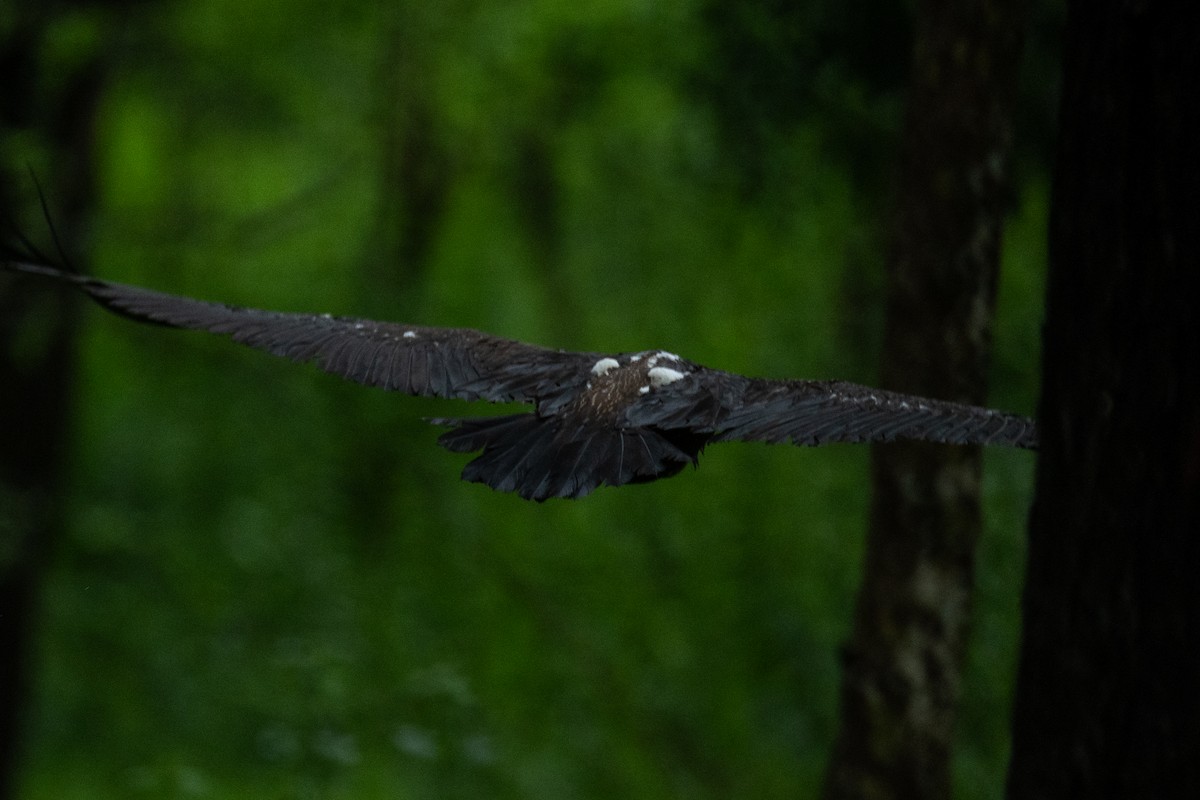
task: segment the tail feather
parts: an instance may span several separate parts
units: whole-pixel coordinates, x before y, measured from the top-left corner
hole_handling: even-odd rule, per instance
[[[439,444],[455,452],[483,451],[463,469],[463,480],[483,483],[499,491],[512,491],[527,499],[542,501],[552,497],[576,498],[586,495],[599,486],[646,482],[676,474],[688,463],[695,463],[698,447],[690,451],[657,430],[646,428],[600,428],[555,417],[543,417],[529,413],[486,418],[430,420],[452,428],[439,438]]]

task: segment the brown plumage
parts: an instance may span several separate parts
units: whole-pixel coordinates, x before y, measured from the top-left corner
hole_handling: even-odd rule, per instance
[[[358,383],[413,395],[533,404],[533,412],[513,415],[431,421],[450,428],[437,441],[455,452],[483,451],[463,470],[463,478],[539,501],[554,497],[580,498],[598,486],[645,482],[676,474],[710,443],[731,440],[817,445],[836,442],[876,442],[905,439],[958,444],[993,444],[1032,448],[1038,443],[1035,425],[1031,419],[979,407],[900,394],[844,382],[757,379],[710,369],[660,350],[608,355],[548,349],[467,329],[427,327],[321,315],[271,312],[202,301],[87,277],[26,259],[8,259],[6,269],[71,283],[110,311],[144,322],[227,335],[236,342],[299,362],[310,362],[326,371]]]

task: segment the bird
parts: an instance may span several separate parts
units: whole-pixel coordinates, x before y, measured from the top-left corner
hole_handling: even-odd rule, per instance
[[[445,429],[437,443],[454,452],[478,454],[464,466],[461,478],[534,501],[584,497],[600,486],[645,483],[675,475],[688,465],[698,465],[699,455],[709,444],[737,440],[806,446],[911,440],[963,445],[1000,445],[1031,449],[1037,448],[1037,426],[1030,418],[987,408],[893,392],[839,380],[781,380],[749,377],[703,366],[663,349],[609,354],[552,349],[465,328],[435,327],[320,314],[276,312],[195,299],[91,277],[40,256],[5,254],[5,269],[72,285],[108,311],[143,323],[220,334],[249,347],[300,362],[360,384],[409,395],[532,405],[523,413],[428,420]]]

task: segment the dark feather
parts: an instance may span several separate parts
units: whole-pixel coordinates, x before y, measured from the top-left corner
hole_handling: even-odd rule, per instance
[[[747,379],[732,408],[713,429],[715,441],[740,440],[817,445],[839,442],[882,442],[904,439],[956,444],[992,444],[1035,448],[1038,440],[1033,420],[981,407],[900,394],[845,382],[777,381]]]
[[[438,438],[439,443],[455,452],[484,451],[464,467],[463,480],[483,483],[499,491],[512,491],[527,499],[540,501],[553,497],[575,498],[584,496],[603,484],[617,486],[629,483],[645,482],[675,474],[687,464],[695,462],[695,454],[680,447],[662,432],[646,429],[624,429],[593,426],[584,421],[528,414],[460,419],[433,419],[432,423],[452,427]]]
[[[9,263],[10,268],[72,282],[106,309],[141,322],[226,335],[239,343],[299,362],[311,362],[321,369],[354,382],[415,395],[502,402],[535,402],[580,384],[599,355],[556,351],[466,329],[422,327],[336,316],[272,312],[187,298],[73,274],[40,265]]]

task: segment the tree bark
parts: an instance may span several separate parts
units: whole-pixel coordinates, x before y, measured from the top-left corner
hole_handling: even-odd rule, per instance
[[[23,745],[23,728],[31,690],[31,650],[37,615],[37,598],[46,559],[62,528],[62,502],[69,437],[70,388],[74,381],[73,314],[45,313],[48,304],[64,305],[70,289],[53,290],[41,283],[32,291],[8,291],[19,280],[0,275],[0,418],[3,422],[0,444],[0,799],[14,796]],[[49,19],[45,14],[22,15],[8,39],[0,42],[0,66],[6,73],[5,98],[0,104],[0,128],[37,127],[49,151],[56,155],[54,174],[40,176],[47,181],[59,228],[64,231],[80,231],[93,195],[91,140],[102,72],[97,64],[85,63],[64,83],[49,121],[33,111],[50,101],[36,97],[38,45]],[[16,211],[11,185],[0,185],[0,220],[13,224],[21,215]],[[19,178],[0,173],[0,183],[28,180],[22,171]]]
[[[1195,210],[1200,191],[1200,120],[1194,83],[1200,72],[1200,28],[1191,7],[1180,2],[1075,1],[1069,7],[1060,134],[1051,217],[1043,396],[1041,402],[1042,447],[1031,523],[1023,634],[1013,726],[1014,736],[1008,788],[1011,798],[1200,798],[1200,593],[1195,572],[1200,564],[1200,366],[1200,231]]]
[[[1008,183],[1012,109],[1025,10],[1022,0],[926,0],[919,5],[895,221],[890,245],[882,384],[896,390],[980,404],[986,399],[993,304]],[[898,443],[873,450],[873,499],[864,578],[859,592],[852,638],[844,649],[840,728],[826,777],[824,798],[944,798],[950,795],[950,754],[971,605],[975,548],[981,525],[979,500],[981,464],[979,449]]]

